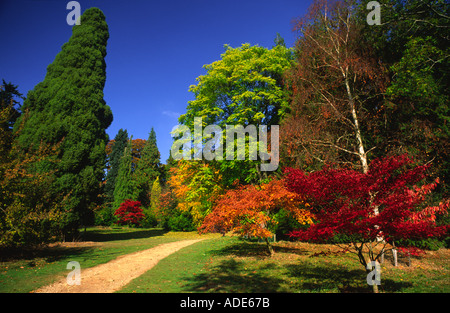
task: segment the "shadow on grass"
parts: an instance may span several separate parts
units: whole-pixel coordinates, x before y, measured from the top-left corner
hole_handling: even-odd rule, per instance
[[[87,254],[93,251],[96,247],[91,246],[79,247],[75,247],[53,246],[51,247],[45,246],[43,247],[24,248],[16,249],[4,249],[0,250],[0,261],[4,262],[11,261],[21,260],[28,261],[28,265],[33,267],[36,259],[44,259],[48,262],[53,262],[68,258],[74,258],[81,255]]]
[[[254,241],[250,241],[243,239],[238,239],[240,240],[236,243],[228,246],[222,249],[212,251],[215,255],[224,256],[252,257],[263,258],[271,257],[269,251],[265,243],[262,243]],[[298,248],[279,246],[275,244],[273,247],[275,253],[288,253],[300,255],[308,255],[309,253],[307,250]]]
[[[161,236],[169,231],[162,229],[148,229],[138,230],[123,228],[125,229],[101,229],[89,230],[85,233],[82,234],[82,240],[87,241],[101,242],[114,241],[135,239],[139,239],[152,237]]]
[[[168,232],[168,231],[161,229],[151,229],[109,228],[98,228],[94,229],[90,229],[85,232],[82,231],[79,238],[81,242],[74,243],[81,246],[68,246],[60,245],[23,247],[17,248],[4,248],[0,249],[0,260],[1,262],[16,260],[31,260],[37,258],[43,258],[50,262],[52,262],[69,257],[74,257],[91,252],[96,248],[88,243],[85,245],[83,241],[90,242],[100,242],[115,241],[137,239],[161,236]]]
[[[361,282],[365,281],[366,275],[364,270],[349,270],[343,266],[331,264],[323,265],[318,265],[304,262],[306,263],[292,264],[286,265],[286,275],[300,279],[299,290],[301,292],[353,292],[369,292],[372,290],[367,286],[361,286]]]
[[[281,268],[278,266],[270,263],[257,269],[252,271],[247,269],[245,262],[232,259],[222,261],[206,273],[202,273],[197,275],[183,278],[187,282],[183,289],[187,292],[227,292],[242,293],[275,293],[279,292],[306,293],[372,293],[372,287],[366,284],[366,272],[363,270],[349,270],[345,267],[331,264],[318,266],[310,264],[289,264]],[[379,288],[381,292],[400,292],[404,289],[413,285],[411,283],[403,282],[396,282],[388,279],[382,280],[382,284]]]
[[[367,284],[367,274],[365,270],[361,269],[356,269],[350,270],[344,266],[334,264],[318,265],[307,263],[301,263],[299,264],[291,264],[286,266],[288,276],[293,277],[300,278],[302,282],[300,292],[319,292],[329,290],[334,290],[343,293],[372,293],[372,287]],[[411,287],[413,284],[406,282],[398,282],[388,279],[382,279],[381,282],[380,291],[385,292],[400,292],[405,288]]]
[[[241,261],[237,261],[233,259],[220,261],[220,264],[211,269],[208,273],[202,273],[191,277],[185,277],[184,280],[188,283],[184,286],[184,290],[190,292],[223,292],[227,293],[231,292],[238,293],[260,293],[277,292],[284,280],[280,278],[267,276],[265,271],[257,272],[248,272],[245,268],[245,263]]]
[[[272,262],[267,251],[265,244],[241,241],[224,248],[212,251],[214,255],[225,257],[215,265],[209,268],[204,272],[193,276],[185,277],[186,284],[184,287],[186,292],[226,292],[249,293],[274,293],[278,292],[325,293],[329,292],[340,293],[371,293],[373,288],[366,283],[367,273],[363,268],[348,269],[348,266],[319,261],[312,261],[308,257],[303,260],[299,259],[293,262],[279,262],[283,259],[277,258]],[[411,283],[395,281],[382,278],[380,292],[399,292],[413,285]],[[275,246],[276,253],[281,254],[285,253],[301,255],[310,255],[307,250],[295,248]],[[261,259],[261,264],[259,261],[255,263],[255,259]],[[247,258],[253,258],[253,261]]]

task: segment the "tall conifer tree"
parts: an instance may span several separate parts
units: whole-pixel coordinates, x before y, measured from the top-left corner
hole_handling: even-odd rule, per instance
[[[81,17],[81,24],[73,27],[72,36],[55,58],[54,62],[48,66],[45,78],[29,93],[22,107],[24,123],[23,128],[20,132],[18,140],[23,149],[36,150],[41,141],[50,144],[61,143],[58,159],[56,178],[54,186],[55,193],[69,196],[63,222],[65,233],[75,233],[80,224],[87,224],[92,216],[91,208],[99,202],[100,187],[104,174],[106,156],[105,149],[108,139],[105,129],[112,123],[112,112],[105,102],[103,93],[106,77],[106,65],[105,61],[107,41],[109,37],[108,27],[103,12],[97,8],[89,8]]]
[[[114,192],[114,198],[113,209],[116,210],[120,207],[121,203],[128,199],[133,201],[137,200],[137,192],[136,183],[133,178],[132,169],[132,137],[128,142],[127,146],[124,151],[120,163],[119,169],[116,180]]]
[[[114,201],[114,191],[117,177],[121,161],[123,154],[128,142],[128,134],[127,130],[120,129],[114,139],[114,144],[112,148],[112,151],[109,158],[110,168],[107,174],[105,187],[106,201],[110,203]]]
[[[156,133],[152,127],[147,141],[141,153],[141,158],[137,165],[135,173],[135,179],[138,185],[139,192],[138,199],[143,205],[147,207],[150,205],[150,201],[149,196],[151,192],[152,185],[156,178],[160,176],[162,172],[162,168],[160,160],[160,153],[157,147]]]

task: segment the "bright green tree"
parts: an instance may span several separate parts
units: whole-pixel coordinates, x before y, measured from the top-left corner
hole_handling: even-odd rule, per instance
[[[252,124],[256,125],[261,124],[272,125],[277,124],[284,111],[289,106],[288,95],[282,84],[283,72],[292,65],[292,51],[279,44],[272,49],[244,44],[236,49],[225,44],[225,52],[221,56],[220,60],[204,66],[208,73],[197,78],[198,84],[190,86],[189,91],[194,93],[196,99],[188,102],[187,113],[179,118],[180,122],[193,128],[194,117],[203,117],[203,122],[208,125],[215,124],[222,126],[226,124],[233,125],[237,124],[244,125]]]
[[[152,185],[151,192],[151,209],[154,211],[158,209],[160,201],[161,191],[161,185],[159,179],[159,177],[157,177],[153,183]]]
[[[283,87],[283,73],[291,66],[293,61],[292,50],[288,49],[281,44],[269,49],[244,43],[241,47],[235,48],[225,45],[225,52],[221,55],[221,59],[204,67],[208,73],[197,78],[197,85],[190,86],[190,91],[194,93],[195,99],[189,102],[186,113],[179,118],[180,123],[188,126],[194,132],[194,117],[202,117],[203,126],[215,124],[221,127],[224,131],[223,135],[224,143],[226,138],[225,125],[241,125],[245,127],[249,125],[270,125],[278,125],[281,118],[284,114],[289,105],[289,99],[287,91]],[[245,160],[219,161],[213,165],[221,170],[224,185],[229,186],[236,180],[243,182],[249,182],[256,181],[260,178],[259,167],[255,161],[249,161],[248,155]],[[210,138],[203,138],[204,143]]]
[[[22,149],[36,150],[41,142],[54,145],[62,141],[57,165],[56,180],[53,186],[55,193],[68,195],[63,222],[66,233],[75,233],[81,224],[89,223],[93,216],[91,209],[100,202],[101,182],[104,177],[105,159],[105,147],[109,139],[105,131],[112,121],[112,112],[103,99],[103,90],[106,79],[106,46],[109,34],[104,14],[97,8],[89,8],[81,17],[81,25],[77,25],[72,28],[72,36],[55,58],[54,62],[48,66],[45,78],[29,93],[22,107],[24,122],[23,128],[19,134],[18,141]]]

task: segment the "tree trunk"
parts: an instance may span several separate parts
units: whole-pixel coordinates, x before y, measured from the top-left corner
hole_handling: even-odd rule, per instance
[[[373,289],[373,293],[378,293],[379,292],[378,287],[378,285],[376,284],[374,284],[372,285]]]
[[[392,250],[394,261],[394,266],[397,267],[398,265],[397,253],[397,249],[393,248]]]
[[[274,251],[272,246],[269,241],[268,238],[265,238],[265,241],[271,257],[274,255]]]
[[[357,115],[356,108],[353,95],[352,95],[347,75],[347,73],[343,72],[345,79],[345,83],[347,94],[349,101],[351,111],[354,124],[355,138],[356,136],[358,154],[362,167],[364,175],[368,172],[369,166],[368,168],[367,156],[364,147],[361,134],[358,116]]]

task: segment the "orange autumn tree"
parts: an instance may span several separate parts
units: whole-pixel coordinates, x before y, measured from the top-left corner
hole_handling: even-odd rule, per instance
[[[285,210],[301,224],[308,224],[312,223],[313,214],[303,208],[309,205],[304,202],[298,194],[288,191],[283,180],[273,180],[268,183],[259,186],[251,185],[242,186],[236,189],[229,190],[223,195],[219,197],[214,208],[210,214],[206,216],[202,225],[199,229],[200,233],[213,232],[225,233],[231,231],[240,235],[264,238],[271,256],[274,252],[269,242],[268,238],[273,235],[269,228],[270,225],[277,224],[272,215],[281,209]]]

